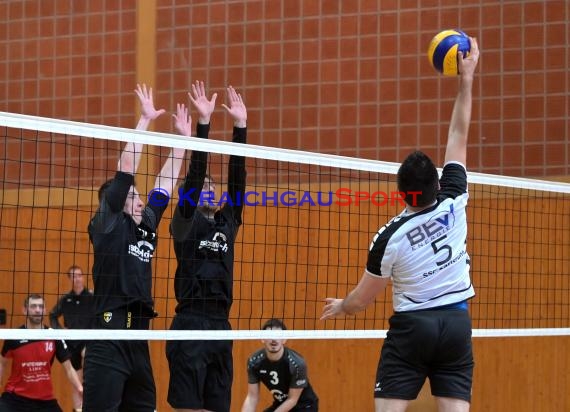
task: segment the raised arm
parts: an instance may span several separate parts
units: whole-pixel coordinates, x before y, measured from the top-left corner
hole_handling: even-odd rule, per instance
[[[229,160],[228,181],[228,194],[233,203],[234,215],[239,222],[241,222],[241,215],[243,202],[238,201],[238,193],[242,196],[245,191],[246,183],[245,157],[239,156],[231,155]],[[226,89],[228,105],[222,104],[224,108],[233,119],[234,124],[232,141],[238,143],[246,143],[247,137],[247,110],[240,93],[239,95],[231,85]]]
[[[166,192],[171,199],[174,188],[179,175],[185,153],[185,149],[172,148],[162,168],[160,173],[157,177],[155,183],[154,188],[159,189]],[[178,133],[184,136],[191,136],[191,125],[192,121],[191,117],[188,113],[188,110],[184,104],[177,104],[177,112],[173,115],[175,127]]]
[[[136,86],[135,92],[139,98],[141,106],[141,116],[136,127],[137,130],[147,130],[150,122],[158,117],[166,111],[162,109],[156,110],[154,106],[152,88],[147,88],[145,84]],[[141,144],[129,142],[126,145],[121,155],[118,165],[118,170],[122,172],[134,175],[138,167],[140,161],[143,145]]]
[[[464,58],[461,52],[458,56],[458,67],[460,72],[459,89],[454,105],[448,135],[448,139],[445,157],[445,163],[453,161],[466,165],[468,132],[471,118],[472,106],[472,88],[474,73],[479,57],[479,50],[476,38],[470,38],[471,46],[471,50],[469,56]]]
[[[189,167],[184,181],[183,190],[184,195],[179,203],[179,210],[183,217],[190,218],[193,214],[197,206],[204,182],[206,174],[208,153],[200,151],[193,150],[192,153]],[[192,90],[188,94],[190,101],[198,113],[197,136],[201,138],[208,138],[211,116],[214,110],[217,97],[217,93],[214,93],[209,100],[206,94],[204,83],[201,81],[196,81],[191,88]]]

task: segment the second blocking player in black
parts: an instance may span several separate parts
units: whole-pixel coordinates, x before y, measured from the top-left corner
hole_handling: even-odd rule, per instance
[[[179,205],[176,209],[171,224],[171,232],[178,264],[175,276],[176,314],[171,326],[172,330],[230,330],[229,314],[233,299],[233,281],[234,243],[242,222],[243,203],[239,196],[244,193],[246,174],[244,156],[230,156],[228,170],[227,201],[220,209],[215,198],[215,185],[211,177],[206,175],[208,153],[193,151],[188,172],[181,190]],[[229,412],[233,374],[232,341],[181,341],[167,341],[166,350],[170,372],[168,403],[176,410]],[[208,138],[210,118],[215,106],[215,93],[210,100],[206,96],[203,82],[196,82],[188,96],[199,115],[197,130],[198,137]],[[232,142],[246,143],[246,130],[247,112],[241,96],[231,86],[227,88],[228,105],[222,105],[234,121]]]

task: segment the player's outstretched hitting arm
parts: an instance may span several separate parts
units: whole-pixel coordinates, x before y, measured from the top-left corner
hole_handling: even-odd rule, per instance
[[[467,141],[472,109],[472,88],[475,69],[477,65],[479,57],[479,50],[476,38],[470,38],[471,44],[471,51],[468,57],[464,57],[460,52],[458,55],[458,67],[460,72],[459,89],[454,105],[448,134],[448,138],[445,156],[445,163],[453,161],[458,162],[466,166],[467,146]]]

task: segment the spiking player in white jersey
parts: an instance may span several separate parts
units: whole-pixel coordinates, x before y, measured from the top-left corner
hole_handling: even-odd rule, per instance
[[[465,210],[468,198],[466,169],[467,139],[472,107],[472,84],[479,53],[476,40],[471,38],[471,52],[468,57],[458,56],[458,65],[460,72],[459,89],[454,106],[449,130],[442,178],[438,179],[436,167],[428,156],[418,151],[409,155],[400,166],[397,177],[399,191],[406,193],[406,209],[379,230],[371,242],[366,269],[357,287],[344,299],[327,298],[321,319],[328,319],[364,310],[392,279],[394,314],[390,319],[390,328],[382,348],[374,390],[376,411],[405,411],[410,401],[416,398],[427,377],[440,411],[468,411],[470,406],[473,366],[470,317],[467,308],[467,302],[475,293],[469,277],[470,260],[466,249],[467,225]]]

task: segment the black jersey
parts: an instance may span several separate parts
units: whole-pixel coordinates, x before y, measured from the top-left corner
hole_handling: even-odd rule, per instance
[[[92,327],[92,323],[94,316],[94,297],[92,291],[84,287],[80,294],[76,294],[73,290],[62,296],[49,313],[50,323],[53,328],[62,328],[58,318],[63,316],[63,324],[65,328],[72,329],[88,329]]]
[[[248,384],[257,384],[261,382],[267,387],[272,394],[276,403],[281,404],[287,399],[290,388],[304,388],[298,401],[296,408],[302,409],[304,407],[313,406],[318,400],[317,396],[312,387],[308,379],[306,362],[300,354],[291,349],[285,347],[283,355],[278,361],[270,361],[267,357],[265,350],[262,349],[256,352],[249,358],[247,366],[248,380]]]
[[[245,159],[240,156],[230,156],[228,178],[228,202],[215,213],[214,219],[209,219],[196,209],[206,174],[207,153],[193,151],[190,165],[184,186],[184,193],[191,193],[189,201],[182,197],[174,213],[170,228],[178,264],[175,276],[175,293],[178,303],[176,313],[193,313],[210,318],[227,319],[233,301],[233,282],[234,248],[235,240],[242,221],[242,196],[245,189]],[[233,141],[242,143],[246,142],[246,128],[234,128]],[[198,137],[207,137],[209,125],[198,125]]]
[[[153,312],[151,260],[154,254],[157,242],[156,230],[166,206],[164,199],[150,199],[149,204],[143,209],[141,222],[138,226],[130,216],[122,211],[130,187],[134,181],[133,175],[118,171],[112,183],[107,189],[96,213],[89,223],[88,231],[94,250],[94,259],[93,270],[95,301],[95,313],[97,314],[134,304],[141,304],[141,316],[152,316]],[[158,191],[154,191],[152,196],[165,196]]]

